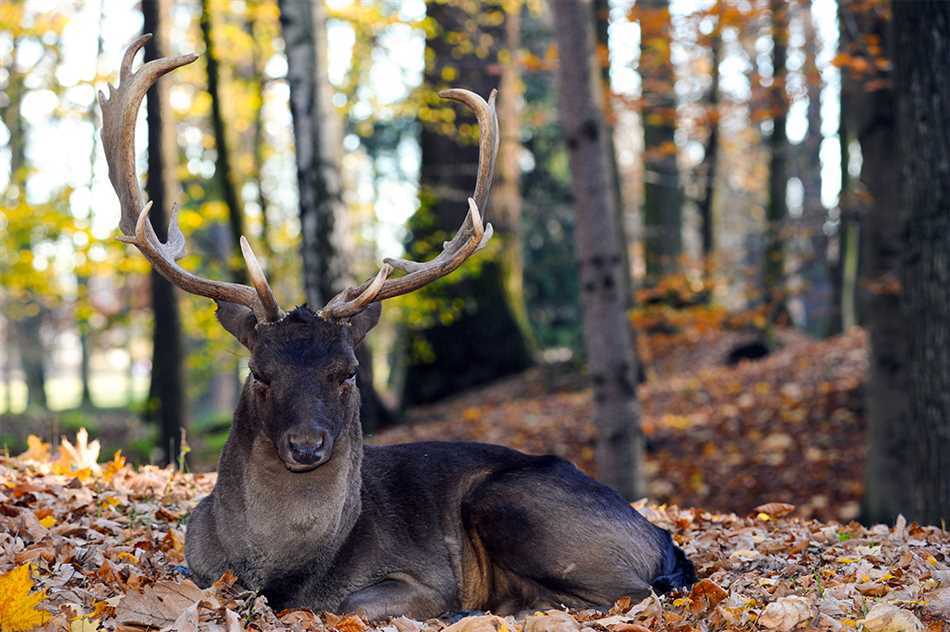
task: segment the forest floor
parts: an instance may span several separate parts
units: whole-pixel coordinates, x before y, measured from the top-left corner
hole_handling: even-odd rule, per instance
[[[735,340],[726,335],[701,341],[654,360],[649,381],[642,388],[650,500],[636,505],[649,520],[670,530],[696,566],[701,581],[690,590],[634,602],[623,598],[608,611],[551,611],[504,618],[482,613],[419,622],[403,617],[381,623],[300,609],[274,612],[263,597],[241,590],[229,574],[204,591],[190,582],[184,562],[185,527],[190,510],[214,484],[215,474],[184,474],[154,467],[130,468],[119,455],[99,464],[99,447],[82,436],[57,450],[35,438],[24,455],[0,458],[0,630],[234,630],[348,632],[692,632],[728,630],[809,630],[885,632],[950,632],[950,532],[898,520],[894,526],[864,527],[852,521],[858,509],[863,451],[863,420],[860,391],[866,358],[864,334],[857,330],[824,343],[788,336],[782,349],[759,361],[728,368],[721,360]],[[561,454],[596,474],[589,391],[575,374],[539,369],[438,405],[412,411],[412,424],[375,437],[377,443],[436,438],[493,441],[531,451]]]
[[[723,362],[730,348],[743,340],[739,335],[720,331],[652,359],[648,380],[639,391],[647,447],[645,468],[649,501],[744,514],[766,500],[795,504],[798,517],[850,521],[859,515],[865,447],[862,385],[866,366],[866,335],[857,328],[844,335],[821,342],[790,333],[783,336],[781,348],[764,359],[728,366]],[[539,368],[447,401],[410,411],[408,423],[377,435],[372,441],[378,444],[425,440],[459,440],[498,443],[533,453],[552,453],[566,458],[596,477],[595,430],[591,415],[591,391],[575,373],[560,374]]]
[[[692,589],[636,602],[623,598],[608,611],[549,611],[504,618],[485,613],[418,621],[403,617],[370,624],[358,618],[298,609],[274,612],[263,597],[241,590],[230,572],[204,591],[189,581],[184,563],[184,526],[188,513],[213,484],[214,474],[184,474],[152,467],[130,468],[119,459],[96,466],[96,449],[79,443],[54,462],[48,446],[34,444],[27,456],[0,459],[0,630],[158,630],[193,631],[281,630],[331,632],[553,632],[703,632],[723,630],[809,630],[887,632],[949,632],[950,615],[950,533],[898,520],[894,527],[822,522],[792,517],[795,508],[775,502],[744,516],[652,505],[638,506],[648,519],[671,531],[695,564],[701,580]]]

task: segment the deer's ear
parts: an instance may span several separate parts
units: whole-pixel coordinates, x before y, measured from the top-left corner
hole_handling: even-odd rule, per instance
[[[250,308],[234,303],[223,301],[217,301],[216,317],[223,327],[243,345],[251,351],[256,337],[256,330],[257,320]]]
[[[378,323],[381,313],[381,302],[373,302],[368,307],[351,318],[351,331],[354,347],[359,345],[365,337],[368,332]]]

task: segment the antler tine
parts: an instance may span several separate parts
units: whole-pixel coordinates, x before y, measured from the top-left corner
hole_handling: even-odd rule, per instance
[[[443,244],[443,250],[432,260],[425,262],[417,262],[393,258],[384,258],[384,268],[390,266],[407,273],[400,278],[385,280],[369,302],[383,300],[411,292],[457,269],[466,259],[486,245],[493,233],[492,224],[483,224],[483,213],[488,201],[499,143],[499,130],[495,103],[497,91],[493,90],[487,102],[480,96],[467,90],[455,88],[440,92],[440,97],[457,101],[465,105],[474,112],[481,131],[477,177],[473,197],[468,199],[469,210],[454,237]],[[333,298],[319,313],[325,318],[337,319],[350,317],[364,308],[355,306],[356,300],[349,297],[360,297],[379,282],[380,273],[374,278],[357,287],[345,290]]]
[[[148,33],[134,40],[125,52],[120,68],[120,80],[117,86],[109,86],[109,96],[99,92],[99,102],[102,113],[101,137],[109,169],[109,176],[120,202],[121,213],[120,228],[123,235],[119,240],[135,245],[157,270],[174,285],[190,293],[221,301],[236,303],[251,308],[260,321],[278,320],[282,314],[256,258],[243,238],[241,245],[254,287],[233,283],[215,281],[200,277],[180,267],[176,261],[184,255],[185,241],[177,221],[177,207],[172,210],[166,243],[159,240],[148,217],[152,202],[146,203],[135,170],[134,134],[137,114],[143,98],[149,89],[160,77],[177,68],[193,62],[198,57],[192,54],[149,61],[132,73],[132,65],[135,55],[152,36]]]

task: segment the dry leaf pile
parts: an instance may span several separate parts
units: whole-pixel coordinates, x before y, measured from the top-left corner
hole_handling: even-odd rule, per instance
[[[865,439],[862,388],[867,360],[865,334],[856,329],[842,336],[819,342],[792,336],[781,350],[760,361],[729,367],[722,365],[723,348],[712,343],[714,350],[693,347],[663,366],[673,372],[661,372],[640,388],[644,429],[648,443],[646,470],[651,500],[745,514],[766,498],[796,504],[798,516],[849,521],[857,516],[861,494]],[[408,425],[385,432],[374,438],[378,444],[423,440],[469,440],[503,444],[534,453],[550,453],[563,456],[596,476],[595,439],[589,388],[554,390],[534,373],[485,388],[450,401],[414,411]]]
[[[950,533],[899,521],[894,528],[831,523],[793,518],[794,506],[775,502],[756,507],[747,517],[640,504],[639,508],[651,521],[671,530],[696,565],[701,580],[690,591],[648,598],[638,604],[623,598],[608,611],[526,613],[519,618],[487,614],[425,621],[400,618],[371,624],[356,617],[298,609],[274,612],[263,597],[241,589],[230,573],[203,591],[188,580],[183,554],[185,524],[188,513],[213,484],[213,475],[188,475],[154,467],[132,468],[118,455],[93,472],[90,453],[66,447],[55,460],[47,446],[34,440],[27,453],[16,458],[0,458],[0,632],[40,629],[91,632],[98,630],[262,631],[373,632],[705,632],[724,630],[915,632],[950,632],[950,553]]]

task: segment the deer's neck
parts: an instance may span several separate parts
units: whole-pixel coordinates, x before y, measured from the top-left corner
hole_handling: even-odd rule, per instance
[[[217,504],[229,518],[238,517],[228,529],[240,542],[241,556],[253,558],[250,564],[257,567],[263,581],[297,567],[306,566],[314,572],[327,569],[355,523],[361,511],[361,469],[363,449],[358,413],[337,440],[331,460],[311,472],[295,473],[288,471],[278,456],[274,445],[259,428],[260,422],[245,396],[235,414],[235,423],[222,456],[218,482],[215,491]]]

